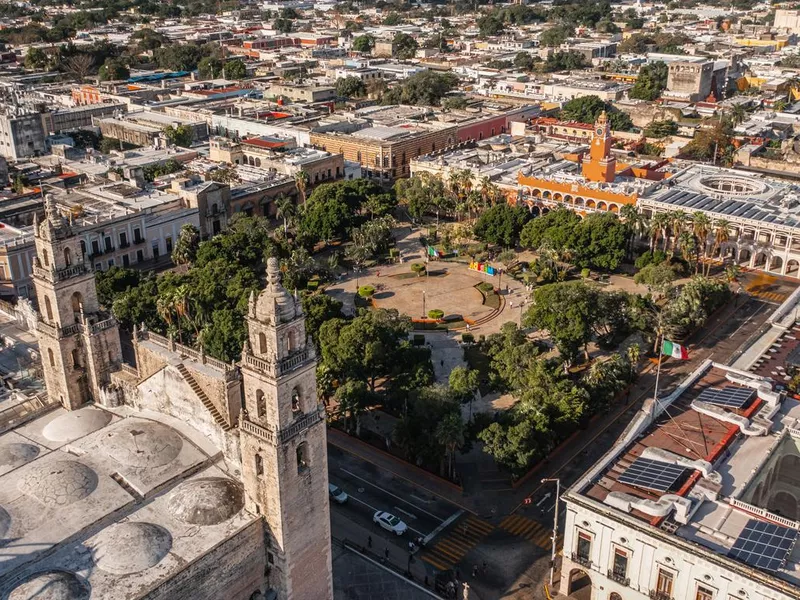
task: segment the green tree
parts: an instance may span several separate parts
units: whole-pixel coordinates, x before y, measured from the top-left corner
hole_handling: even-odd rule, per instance
[[[404,33],[397,33],[393,39],[394,55],[397,59],[405,60],[413,58],[416,54],[418,47],[417,41],[409,35]]]
[[[273,28],[278,32],[283,34],[287,34],[292,32],[293,26],[293,22],[291,19],[281,18],[277,18],[273,23]]]
[[[237,59],[232,61],[226,62],[223,67],[223,71],[225,78],[229,79],[238,80],[245,79],[247,76],[247,69],[245,63],[241,60]]]
[[[461,416],[458,412],[452,411],[445,414],[443,418],[438,422],[435,432],[436,439],[441,445],[445,447],[447,456],[447,476],[453,479],[454,471],[455,455],[457,448],[463,445],[464,441],[463,430],[464,430]]]
[[[40,48],[32,47],[28,49],[28,50],[25,56],[24,63],[25,68],[33,70],[42,70],[47,68],[50,63],[50,58],[46,52]]]
[[[609,104],[600,99],[598,96],[590,95],[573,99],[565,103],[560,114],[562,119],[575,121],[585,123],[591,123],[595,122],[602,112],[606,112],[613,129],[626,131],[632,128],[632,121],[628,115],[619,111]]]
[[[459,83],[459,77],[452,73],[444,73],[428,70],[410,76],[383,94],[382,104],[400,104],[436,106],[445,95],[457,87]]]
[[[475,235],[481,240],[508,248],[516,246],[519,241],[520,232],[525,224],[530,218],[530,213],[525,206],[517,206],[513,207],[503,203],[492,207],[483,213],[479,218],[474,229]]]
[[[320,351],[319,338],[319,333],[320,329],[325,322],[334,319],[345,319],[341,310],[343,305],[341,302],[324,293],[316,293],[314,294],[304,294],[302,298],[302,304],[305,317],[306,331],[310,334],[318,352]]]
[[[647,137],[662,138],[674,135],[678,132],[678,126],[676,122],[670,119],[653,121],[644,129],[644,132]]]
[[[451,372],[449,376],[448,384],[452,394],[455,399],[462,403],[470,402],[479,388],[479,371],[461,366],[457,366]]]
[[[190,148],[194,138],[194,129],[189,124],[181,124],[176,126],[167,126],[164,130],[165,137],[169,143],[175,146],[186,148]]]
[[[115,298],[121,294],[127,292],[136,287],[141,283],[143,276],[141,271],[116,266],[114,266],[104,271],[98,271],[95,278],[98,300],[103,307],[111,308]]]
[[[356,98],[366,96],[366,86],[364,82],[361,78],[354,76],[349,76],[342,78],[336,80],[336,95],[351,98]]]
[[[176,265],[183,265],[192,263],[195,260],[200,241],[200,235],[198,230],[194,225],[187,223],[182,226],[173,250],[171,257],[173,261]]]
[[[498,35],[503,32],[505,28],[502,21],[492,15],[486,15],[479,18],[477,22],[480,37],[484,38]]]
[[[358,52],[362,52],[366,53],[371,52],[374,47],[375,39],[372,35],[366,34],[354,38],[352,45],[353,49]]]
[[[236,311],[229,308],[222,307],[214,310],[210,322],[202,329],[201,339],[205,350],[208,354],[226,362],[237,360],[240,356],[242,347],[246,338],[246,330],[241,326],[242,315]]]
[[[653,293],[658,297],[664,297],[670,289],[673,283],[677,278],[674,268],[666,262],[656,264],[649,264],[636,273],[633,280],[638,284],[644,285]]]
[[[103,64],[98,71],[98,77],[100,81],[104,81],[111,80],[115,81],[128,79],[130,76],[130,69],[119,59],[112,59],[108,58]]]
[[[629,239],[632,234],[630,228],[613,213],[603,212],[588,215],[576,225],[570,245],[574,256],[574,264],[580,267],[587,267],[606,270],[614,270],[618,268],[625,255]]]
[[[667,85],[668,71],[666,63],[662,61],[657,61],[642,66],[639,71],[636,82],[628,94],[632,98],[653,101],[660,97]]]
[[[532,71],[534,67],[535,62],[531,54],[523,51],[516,54],[513,63],[516,68],[527,71]]]
[[[205,57],[198,62],[198,74],[203,79],[212,79],[218,77],[222,72],[223,65],[221,60],[215,57]]]
[[[576,51],[571,50],[566,52],[556,52],[548,56],[541,68],[546,73],[569,70],[575,70],[582,69],[588,66],[585,56],[581,53]]]
[[[561,46],[568,38],[574,34],[574,29],[567,25],[557,25],[542,32],[539,37],[540,46],[551,47]]]

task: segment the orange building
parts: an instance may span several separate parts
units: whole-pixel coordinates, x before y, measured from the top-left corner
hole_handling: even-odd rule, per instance
[[[618,213],[623,205],[635,205],[641,193],[667,176],[660,169],[669,161],[635,165],[619,164],[611,152],[613,141],[609,120],[604,111],[593,125],[588,160],[584,154],[563,157],[580,163],[580,174],[567,170],[539,176],[525,176],[520,173],[517,178],[518,186],[518,201],[524,202],[534,211],[544,213],[557,206],[571,208],[581,214],[591,211],[607,211]]]

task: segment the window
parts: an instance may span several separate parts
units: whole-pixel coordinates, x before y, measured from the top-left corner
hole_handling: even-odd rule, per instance
[[[301,473],[309,468],[308,446],[307,442],[303,442],[298,445],[296,452],[297,462],[297,467],[298,473]]]
[[[48,355],[50,366],[55,366],[54,354],[52,350],[53,349],[48,348]]]
[[[76,348],[74,349],[73,349],[71,354],[72,356],[73,368],[77,369],[81,368],[80,354],[79,350]]]
[[[122,261],[123,267],[129,267],[130,261],[129,256],[130,255],[126,254],[122,256]]]
[[[263,391],[259,389],[256,392],[256,411],[257,417],[264,417],[266,413],[266,402]]]
[[[701,585],[698,585],[696,596],[696,600],[713,600],[714,595],[714,591]]]
[[[298,390],[294,387],[292,394],[291,403],[293,413],[297,413],[300,412],[301,408],[300,395]]]
[[[111,237],[107,236],[104,239],[105,252],[109,252],[113,250]]]
[[[72,265],[72,252],[70,248],[65,246],[64,251],[64,256],[65,266],[68,267]]]
[[[590,535],[583,532],[579,532],[578,537],[576,552],[579,559],[586,561],[590,560],[591,554],[591,547],[592,539]]]
[[[142,240],[141,231],[139,228],[135,228],[133,233],[134,237],[135,243],[140,243]]]
[[[263,460],[261,456],[257,454],[255,456],[255,471],[257,476],[259,476],[263,475]]]
[[[626,578],[628,562],[628,556],[626,550],[615,548],[614,552],[612,570],[613,578],[618,581]]]
[[[83,240],[81,240],[80,243],[81,250],[81,254],[84,255],[86,254],[86,242]]]
[[[52,323],[53,321],[53,316],[51,302],[49,297],[45,295],[45,306],[47,317],[48,322]]]
[[[266,336],[263,332],[259,332],[258,337],[259,342],[258,346],[258,350],[260,354],[267,354],[267,341]]]
[[[660,568],[658,572],[656,587],[656,591],[667,597],[671,597],[672,593],[674,576],[671,572]]]
[[[137,263],[140,263],[144,261],[144,257],[143,250],[139,249],[136,253]]]
[[[42,252],[44,265],[45,267],[49,267],[49,256],[47,250],[43,250]]]
[[[166,251],[169,255],[172,252],[173,246],[172,236],[167,236],[165,241],[166,245]]]
[[[160,255],[160,250],[158,241],[154,241],[152,245],[152,249],[153,259],[157,259]]]
[[[127,239],[127,233],[125,232],[120,232],[119,235],[119,243],[120,247],[124,247],[123,248],[128,246]]]
[[[96,255],[100,254],[99,240],[94,240],[91,242],[92,248],[92,255]]]

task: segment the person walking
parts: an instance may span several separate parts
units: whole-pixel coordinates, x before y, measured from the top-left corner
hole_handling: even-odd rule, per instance
[[[372,548],[373,543],[371,535],[369,536],[368,537],[368,548]]]

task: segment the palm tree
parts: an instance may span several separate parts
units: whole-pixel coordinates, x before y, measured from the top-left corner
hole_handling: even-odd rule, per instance
[[[712,260],[718,248],[729,240],[729,231],[730,223],[725,219],[719,219],[714,222],[714,244],[712,248],[711,256]],[[707,267],[706,276],[709,273],[711,264],[709,260]]]
[[[310,177],[307,171],[300,170],[294,174],[295,185],[301,200],[301,204],[305,205],[306,199],[306,191],[308,186],[310,182]]]
[[[448,467],[447,471],[449,479],[453,479],[455,453],[458,447],[462,445],[464,440],[463,435],[463,423],[459,412],[450,412],[438,424],[436,430],[436,436],[438,440],[446,449]]]
[[[491,179],[487,176],[483,176],[480,180],[479,187],[480,194],[483,201],[485,205],[489,203],[492,185]]]
[[[740,124],[746,120],[747,116],[747,112],[743,104],[737,103],[731,107],[730,112],[730,118],[731,122],[734,127]]]
[[[681,233],[677,241],[683,260],[688,263],[692,263],[692,258],[696,258],[697,252],[696,254],[697,244],[694,235],[688,230],[681,231]],[[695,260],[695,270],[697,270],[697,264]]]
[[[171,297],[169,294],[159,295],[156,304],[156,309],[158,314],[167,325],[168,330],[171,327],[173,322],[172,317],[173,306]]]
[[[727,282],[732,283],[738,281],[739,277],[741,273],[741,269],[739,265],[735,263],[731,263],[726,266],[725,271]]]
[[[284,229],[284,234],[288,236],[289,221],[294,219],[297,213],[296,206],[292,199],[288,196],[282,193],[276,200],[276,217],[283,219]]]
[[[673,255],[677,248],[678,239],[683,231],[688,221],[688,215],[681,211],[671,211],[668,213],[669,217],[669,228],[671,231],[672,236],[671,245],[671,251]]]
[[[628,255],[632,256],[636,238],[644,233],[645,227],[645,221],[643,216],[635,205],[623,205],[620,210],[620,218],[628,227],[631,233],[628,245]]]
[[[650,248],[651,252],[655,250],[659,237],[662,237],[664,242],[664,251],[666,251],[667,233],[670,221],[670,217],[668,213],[657,213],[650,219],[650,235],[651,239]]]
[[[711,227],[711,220],[706,213],[697,210],[692,216],[692,223],[693,231],[699,242],[698,249],[703,251],[702,252],[704,258],[706,255],[708,238]]]

